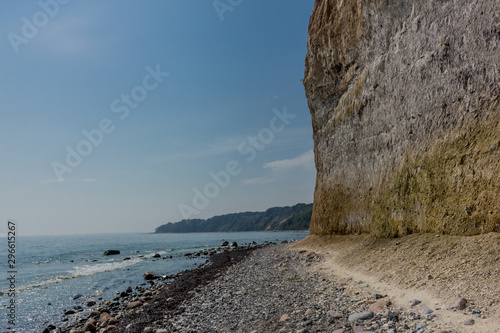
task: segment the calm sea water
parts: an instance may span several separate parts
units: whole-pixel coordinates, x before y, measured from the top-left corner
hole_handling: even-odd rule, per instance
[[[15,327],[8,323],[9,305],[12,298],[8,296],[9,286],[7,260],[7,237],[0,238],[0,258],[5,257],[0,262],[0,271],[3,276],[0,282],[0,313],[0,324],[1,332],[11,331],[16,332],[39,332],[48,322],[60,326],[64,311],[79,305],[86,309],[85,304],[90,300],[115,298],[115,291],[124,291],[130,286],[134,287],[145,282],[142,275],[147,271],[154,271],[163,275],[172,274],[187,269],[193,268],[205,262],[205,258],[192,259],[185,257],[184,253],[219,246],[222,240],[235,241],[239,244],[255,242],[261,243],[302,239],[310,233],[304,232],[257,232],[221,233],[159,234],[120,234],[19,237],[16,241],[16,266]],[[115,256],[104,256],[103,252],[109,249],[118,249],[122,254]],[[156,253],[173,258],[164,260],[151,258]],[[78,294],[85,295],[75,301],[73,297]],[[132,259],[124,261],[125,256]]]

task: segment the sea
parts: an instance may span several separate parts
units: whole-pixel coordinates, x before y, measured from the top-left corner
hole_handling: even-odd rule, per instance
[[[0,332],[41,332],[49,323],[63,328],[64,312],[78,306],[85,308],[88,301],[111,300],[116,297],[116,293],[146,283],[142,274],[150,270],[162,275],[169,275],[205,264],[207,257],[193,258],[184,255],[188,252],[196,252],[201,250],[219,247],[222,241],[236,242],[240,245],[252,243],[262,244],[273,242],[300,240],[309,235],[309,231],[285,231],[283,232],[247,232],[166,234],[140,233],[97,234],[54,236],[23,236],[16,238],[15,257],[15,266],[8,267],[8,247],[7,236],[0,239],[0,264],[0,274],[4,275],[0,282]],[[120,255],[103,256],[105,250],[120,250]],[[168,259],[152,258],[157,253]],[[15,316],[14,325],[10,321],[13,315]]]

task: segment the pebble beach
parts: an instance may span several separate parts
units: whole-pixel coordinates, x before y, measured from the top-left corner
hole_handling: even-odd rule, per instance
[[[225,252],[212,256],[211,263],[193,270],[180,273],[166,283],[162,281],[127,297],[117,306],[110,310],[109,303],[104,302],[92,312],[90,316],[81,320],[82,325],[72,328],[70,333],[91,332],[125,332],[156,333],[179,332],[288,332],[292,333],[325,332],[343,333],[358,332],[402,332],[423,333],[427,332],[446,333],[459,332],[435,314],[432,307],[415,298],[405,309],[395,307],[388,296],[371,292],[365,282],[322,273],[312,268],[322,260],[322,256],[310,251],[291,250],[288,244],[272,244]],[[474,325],[474,319],[469,319],[470,325]]]

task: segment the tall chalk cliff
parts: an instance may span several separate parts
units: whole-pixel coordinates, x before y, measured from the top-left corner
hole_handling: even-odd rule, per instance
[[[312,119],[317,175],[311,230],[312,234],[338,234],[368,232],[376,236],[391,237],[421,232],[467,235],[500,230],[500,0],[316,0],[309,26],[308,51],[306,58],[304,84]]]

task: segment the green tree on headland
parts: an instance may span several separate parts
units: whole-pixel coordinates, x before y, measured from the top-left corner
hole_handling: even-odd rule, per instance
[[[208,219],[188,219],[173,223],[171,222],[156,228],[155,233],[178,233],[201,232],[225,232],[248,231],[264,231],[293,230],[308,230],[312,212],[312,204],[298,204],[293,206],[279,207],[274,207],[269,209],[264,212],[250,212],[234,213],[216,216]]]

